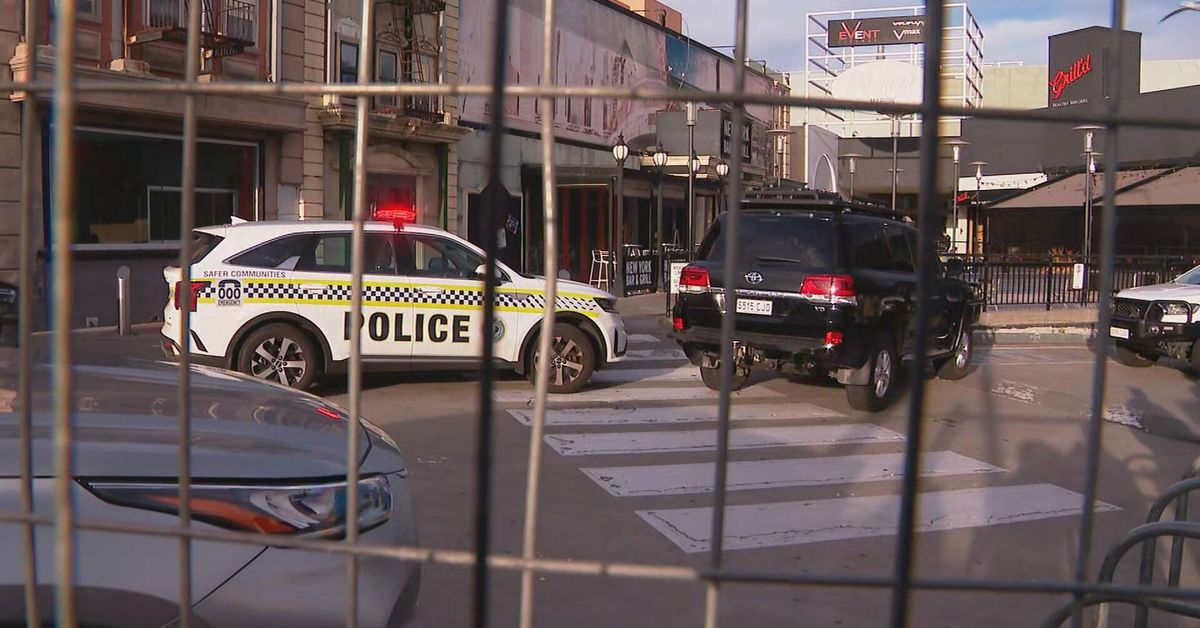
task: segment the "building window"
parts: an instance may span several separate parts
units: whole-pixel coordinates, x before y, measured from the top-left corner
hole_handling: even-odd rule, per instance
[[[253,46],[257,41],[257,0],[221,0],[219,7],[222,33],[230,38],[250,42]]]
[[[339,45],[339,52],[338,56],[339,64],[339,69],[338,82],[343,83],[356,83],[358,79],[358,64],[359,44],[351,41],[342,40]]]
[[[77,12],[79,17],[91,21],[101,21],[101,0],[76,0]]]
[[[182,144],[178,138],[95,129],[78,129],[74,135],[78,160],[78,201],[74,243],[82,245],[122,245],[178,242],[180,233]],[[260,199],[258,145],[202,140],[197,143],[197,187],[195,199],[195,222],[197,226],[228,224],[233,216],[249,220],[257,219]]]
[[[150,27],[182,27],[186,20],[183,0],[146,0],[146,25]]]
[[[398,52],[384,49],[379,51],[377,63],[377,82],[394,84],[399,82],[399,57]],[[388,109],[396,107],[397,101],[395,96],[380,96],[375,99],[375,107]]]

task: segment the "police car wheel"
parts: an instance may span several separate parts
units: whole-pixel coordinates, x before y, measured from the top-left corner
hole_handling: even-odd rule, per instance
[[[589,380],[595,368],[596,358],[594,347],[584,332],[575,326],[563,323],[555,324],[551,347],[548,389],[550,393],[574,393],[580,391]],[[536,343],[527,372],[530,381],[536,383],[539,354]]]
[[[296,327],[281,323],[268,325],[251,333],[242,345],[238,363],[238,370],[254,377],[302,390],[312,385],[317,375],[317,351],[311,339]]]

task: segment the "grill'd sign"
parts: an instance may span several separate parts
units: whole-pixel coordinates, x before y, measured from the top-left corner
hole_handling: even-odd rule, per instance
[[[1052,100],[1057,101],[1061,99],[1065,90],[1070,86],[1092,72],[1092,65],[1091,54],[1087,54],[1074,62],[1071,67],[1065,70],[1059,70],[1049,82],[1050,93]]]
[[[827,45],[831,47],[839,47],[879,45],[913,44],[924,43],[925,18],[921,15],[915,16],[903,16],[841,20],[830,20],[827,27]]]

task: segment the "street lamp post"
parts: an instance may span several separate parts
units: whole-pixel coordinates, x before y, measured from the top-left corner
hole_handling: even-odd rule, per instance
[[[1083,244],[1082,253],[1086,264],[1089,260],[1091,253],[1091,243],[1092,239],[1091,230],[1092,222],[1091,218],[1093,206],[1093,177],[1095,173],[1095,157],[1099,155],[1094,150],[1094,133],[1105,128],[1097,125],[1081,125],[1073,129],[1083,133],[1084,141],[1084,149],[1083,156],[1085,157],[1084,214]]]
[[[687,249],[690,254],[692,238],[691,234],[695,208],[695,188],[697,168],[691,167],[693,162],[697,161],[695,154],[696,103],[689,101],[686,108],[686,122],[688,129],[688,153],[690,157],[688,177],[687,220],[686,218],[687,236],[686,243]]]
[[[615,286],[614,293],[619,297],[624,296],[624,210],[623,173],[625,162],[629,154],[629,149],[624,140],[622,133],[612,148],[612,154],[615,160],[616,174],[616,184],[615,188],[616,202],[616,226],[612,239],[611,237],[613,258],[616,262],[613,281]]]
[[[979,207],[976,211],[982,211],[981,195],[982,189],[982,181],[983,177],[982,170],[983,167],[989,165],[988,162],[982,161],[974,161],[967,164],[975,167],[976,193],[976,203]],[[979,214],[977,214],[977,221],[979,218]],[[985,230],[985,238],[987,237]]]
[[[952,157],[954,168],[954,177],[952,206],[951,241],[951,252],[958,253],[958,249],[957,236],[959,228],[958,218],[960,165],[962,148],[969,145],[969,142],[960,139],[957,139],[946,142],[952,147]]]
[[[657,252],[659,276],[658,281],[659,287],[666,295],[666,314],[670,316],[670,298],[669,287],[665,281],[665,232],[663,210],[663,185],[664,169],[667,163],[669,155],[663,148],[659,147],[653,151],[652,159],[656,172],[656,206],[658,241]]]
[[[900,116],[894,114],[891,118],[892,160],[891,201],[891,209],[895,210],[897,205],[898,167],[898,141],[900,134]]]
[[[689,178],[691,182],[689,194],[689,212],[687,221],[686,242],[686,249],[690,257],[693,250],[694,234],[694,214],[695,192],[694,187],[696,179],[703,165],[698,156],[693,151],[689,161]]]
[[[849,200],[853,202],[854,196],[854,177],[856,173],[857,160],[865,156],[857,153],[845,153],[838,158],[846,160],[848,169],[849,179]]]
[[[715,169],[718,179],[719,184],[718,207],[718,213],[724,210],[726,205],[725,190],[725,180],[729,173],[730,169],[729,163],[722,159],[716,164]]]

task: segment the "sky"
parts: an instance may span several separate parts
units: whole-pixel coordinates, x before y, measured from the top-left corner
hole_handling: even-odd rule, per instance
[[[1111,24],[1111,3],[1103,0],[977,0],[967,3],[983,31],[985,62],[1022,61],[1028,64],[1046,64],[1048,35],[1091,26]],[[922,3],[879,0],[749,0],[749,51],[751,59],[766,60],[770,67],[780,71],[802,71],[804,67],[804,26],[806,14],[810,12],[917,5]],[[1200,59],[1200,12],[1185,12],[1160,25],[1158,21],[1179,4],[1177,0],[1127,0],[1126,29],[1142,32],[1143,59]],[[683,12],[685,34],[709,46],[726,46],[734,43],[734,0],[666,0],[666,4]],[[731,54],[731,49],[725,47],[722,52]]]

